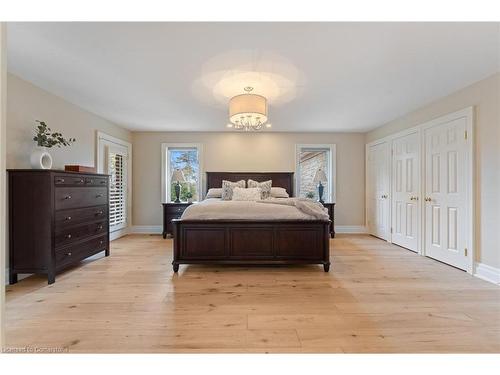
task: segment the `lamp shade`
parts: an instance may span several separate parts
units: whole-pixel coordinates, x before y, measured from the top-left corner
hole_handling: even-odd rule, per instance
[[[327,177],[325,173],[322,169],[318,169],[315,174],[313,181],[315,183],[323,182],[327,182]]]
[[[175,182],[184,182],[186,181],[183,173],[182,170],[177,169],[173,171],[172,175],[171,180]]]
[[[267,102],[265,97],[254,94],[241,94],[230,99],[229,106],[229,118],[231,123],[236,124],[249,121],[252,123],[258,123],[263,124],[267,122]]]

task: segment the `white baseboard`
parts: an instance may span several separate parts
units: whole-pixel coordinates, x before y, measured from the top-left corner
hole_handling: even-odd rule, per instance
[[[151,234],[162,234],[164,228],[160,225],[149,225],[144,226],[142,225],[138,225],[136,226],[132,226],[130,232],[130,233]]]
[[[496,284],[500,284],[500,269],[477,262],[475,264],[475,269],[474,276],[475,276],[483,280]]]
[[[5,284],[3,285],[9,285],[9,268],[6,268],[5,273]],[[33,274],[18,274],[17,276],[19,281],[28,277],[32,275]]]
[[[335,228],[335,232],[338,233],[348,233],[359,234],[363,234],[367,233],[367,230],[365,226],[347,225],[336,225]]]
[[[127,227],[122,229],[114,231],[110,233],[110,241],[113,241],[130,233],[130,227]]]

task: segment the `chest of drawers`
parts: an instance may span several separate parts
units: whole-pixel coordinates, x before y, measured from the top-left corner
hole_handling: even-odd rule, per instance
[[[16,283],[18,273],[35,273],[46,274],[49,284],[53,283],[58,272],[87,258],[102,251],[109,256],[108,185],[108,175],[69,172],[54,170],[9,170],[9,282]]]

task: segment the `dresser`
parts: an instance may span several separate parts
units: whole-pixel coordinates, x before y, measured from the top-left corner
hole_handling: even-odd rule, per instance
[[[50,285],[54,283],[56,274],[62,270],[79,262],[88,257],[103,251],[109,256],[108,186],[109,176],[101,174],[81,173],[55,170],[8,170],[9,198],[9,282],[16,283],[18,273],[29,273],[46,274]]]
[[[187,207],[193,203],[181,202],[179,203],[171,202],[169,203],[163,203],[163,238],[165,239],[167,235],[173,236],[173,226],[171,222],[172,219],[176,219],[180,218],[182,214]]]
[[[328,209],[329,217],[331,221],[330,227],[329,230],[331,238],[334,238],[335,236],[334,221],[334,215],[335,203],[323,203],[323,206]]]

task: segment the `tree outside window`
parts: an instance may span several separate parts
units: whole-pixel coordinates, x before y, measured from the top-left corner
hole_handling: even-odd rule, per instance
[[[187,201],[189,197],[189,193],[191,193],[193,201],[199,201],[199,193],[198,189],[199,183],[199,162],[197,149],[168,149],[170,162],[169,169],[170,172],[169,179],[172,172],[177,169],[182,171],[186,182],[181,182],[180,201]],[[177,184],[173,181],[170,181],[170,198],[172,202],[176,199],[174,186]]]

